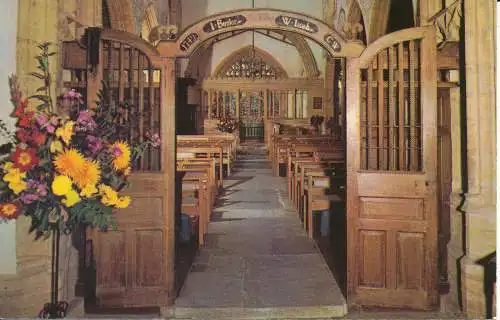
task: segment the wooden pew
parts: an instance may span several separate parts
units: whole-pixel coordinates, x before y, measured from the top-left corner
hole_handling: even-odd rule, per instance
[[[218,147],[214,146],[215,147],[177,147],[177,158],[180,160],[203,159],[216,159],[218,166],[219,164],[218,177],[218,187],[222,187],[224,178],[223,175],[223,156],[222,147]]]
[[[237,156],[238,141],[234,135],[224,134],[218,135],[177,135],[177,147],[209,147],[218,146],[222,147],[223,151],[223,164],[226,165],[228,175],[230,175],[233,164]]]
[[[337,194],[327,194],[326,190],[330,188],[331,177],[322,175],[320,172],[311,172],[308,176],[307,189],[307,204],[304,225],[307,229],[308,237],[313,238],[315,229],[313,213],[315,211],[329,211],[331,207],[331,203],[336,203],[343,202],[343,198]],[[326,213],[330,215],[330,212]]]
[[[198,246],[204,246],[204,236],[206,232],[208,223],[211,213],[211,206],[208,194],[208,174],[205,172],[201,172],[196,169],[186,169],[181,170],[185,172],[185,174],[182,179],[182,189],[181,212],[186,214],[198,221]]]

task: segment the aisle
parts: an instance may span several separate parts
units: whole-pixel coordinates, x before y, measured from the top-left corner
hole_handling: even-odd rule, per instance
[[[307,236],[294,209],[288,205],[285,181],[281,178],[272,176],[270,164],[267,160],[264,152],[254,148],[252,154],[240,156],[233,175],[224,181],[225,188],[210,224],[205,247],[200,249],[170,316],[180,319],[222,319],[319,318],[342,317],[347,310],[344,298],[321,254]]]

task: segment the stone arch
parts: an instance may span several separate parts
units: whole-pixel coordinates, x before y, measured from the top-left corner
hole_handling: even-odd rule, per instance
[[[253,47],[251,44],[240,49],[235,51],[221,61],[212,74],[211,78],[225,78],[225,71],[233,65],[236,61],[242,57],[249,55],[252,50],[255,50],[255,56],[266,62],[270,67],[277,71],[281,76],[280,78],[288,78],[288,74],[284,68],[271,54],[264,50],[257,47]]]
[[[208,17],[195,23],[186,29],[177,39],[175,43],[175,47],[168,49],[169,53],[178,57],[189,57],[199,47],[208,40],[228,32],[257,29],[272,30],[279,30],[296,34],[301,35],[314,41],[323,47],[331,56],[344,57],[348,56],[358,57],[365,47],[358,41],[348,41],[340,34],[327,25],[324,21],[299,13],[295,12],[270,9],[245,9],[233,11],[224,12]]]
[[[144,11],[140,20],[141,29],[140,31],[141,37],[147,41],[149,41],[150,37],[150,34],[153,29],[159,25],[158,18],[154,4],[150,4]]]
[[[109,21],[112,29],[124,31],[134,34],[136,34],[136,26],[133,7],[131,0],[106,0],[103,5],[107,5],[107,11],[109,14]]]
[[[349,39],[356,39],[361,41],[365,44],[367,43],[366,34],[366,28],[362,11],[360,6],[357,0],[351,0],[348,9],[347,14],[346,21],[343,27],[343,30],[346,34]]]
[[[286,37],[297,50],[301,59],[303,63],[307,78],[314,78],[319,76],[320,72],[317,66],[317,63],[311,48],[305,39],[299,35],[291,32],[281,31],[276,31]],[[185,73],[191,75],[197,74],[198,69],[198,65],[206,63],[207,59],[206,55],[207,50],[212,48],[213,43],[207,42],[195,51],[191,56],[187,65]]]
[[[389,16],[390,0],[378,0],[373,3],[370,14],[370,24],[367,28],[366,36],[367,40],[367,44],[371,43],[386,34],[387,24]]]

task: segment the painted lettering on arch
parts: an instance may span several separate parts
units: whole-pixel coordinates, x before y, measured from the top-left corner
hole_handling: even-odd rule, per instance
[[[332,48],[334,52],[340,52],[341,50],[342,49],[340,44],[333,34],[327,34],[324,38],[325,42]]]
[[[196,33],[190,33],[190,34],[186,36],[179,46],[182,52],[183,51],[187,51],[199,38],[198,34]]]
[[[247,20],[245,16],[241,15],[234,15],[236,16],[231,16],[217,19],[210,21],[204,25],[203,30],[204,32],[209,33],[222,29],[241,25],[245,24]]]
[[[280,26],[290,27],[296,29],[302,30],[307,32],[310,33],[314,33],[318,32],[318,26],[311,22],[301,19],[293,17],[283,15],[279,15],[275,20],[275,23]]]

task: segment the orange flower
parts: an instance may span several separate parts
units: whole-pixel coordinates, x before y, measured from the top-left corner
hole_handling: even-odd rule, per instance
[[[16,151],[12,155],[12,161],[14,162],[14,166],[20,169],[21,171],[26,172],[30,170],[40,162],[36,155],[36,149],[32,148],[22,148],[19,146],[17,146]]]
[[[19,206],[13,203],[9,203],[5,204],[1,204],[0,207],[0,217],[4,218],[5,219],[15,219],[19,214]]]

